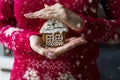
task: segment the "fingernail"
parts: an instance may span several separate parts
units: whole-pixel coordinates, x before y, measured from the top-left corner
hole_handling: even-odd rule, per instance
[[[52,52],[48,52],[48,55],[53,55],[53,53]]]
[[[48,53],[48,56],[53,57],[54,57],[54,54],[52,53]]]
[[[49,52],[48,55],[48,57],[52,59],[56,58],[54,54],[55,53]]]

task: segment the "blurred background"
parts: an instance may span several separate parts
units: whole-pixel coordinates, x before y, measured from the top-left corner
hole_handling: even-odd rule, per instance
[[[0,44],[0,80],[9,80],[10,74],[10,70],[12,69],[13,59],[13,55],[11,51],[10,50],[5,48],[5,47]]]

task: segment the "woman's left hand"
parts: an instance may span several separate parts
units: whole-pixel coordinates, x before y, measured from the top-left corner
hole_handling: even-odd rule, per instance
[[[66,25],[72,29],[77,31],[82,29],[83,27],[83,19],[79,16],[73,12],[69,10],[59,3],[57,3],[51,6],[49,6],[45,4],[45,8],[42,9],[38,11],[32,13],[28,13],[24,15],[26,18],[34,18],[49,19],[54,19],[52,18],[57,19],[61,21],[66,24]]]

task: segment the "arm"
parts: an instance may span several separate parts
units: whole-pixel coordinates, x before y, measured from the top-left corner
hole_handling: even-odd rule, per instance
[[[81,44],[86,41],[81,40],[83,39],[81,38],[68,39],[68,43],[66,43],[63,47],[53,48],[46,48],[41,46],[41,39],[38,35],[38,33],[30,31],[24,29],[20,29],[16,27],[16,23],[17,24],[15,19],[13,8],[13,3],[9,2],[9,0],[5,1],[6,0],[0,0],[0,37],[1,35],[0,40],[0,42],[3,44],[8,48],[14,51],[17,50],[28,52],[32,52],[34,51],[39,54],[47,57],[50,59],[51,59],[55,58],[61,54],[63,54],[65,52],[69,51],[68,48],[71,49]],[[75,42],[76,43],[71,43],[71,42]]]
[[[13,8],[13,2],[10,2],[14,0],[8,1],[10,0],[4,1],[6,0],[0,0],[0,42],[8,48],[12,50],[16,50],[17,49],[25,51],[29,51],[30,52],[32,51],[29,44],[29,36],[33,35],[34,34],[38,34],[35,32],[29,31],[22,29],[17,28],[16,23],[17,25],[15,18]]]
[[[82,29],[78,31],[74,31],[72,32],[76,34],[75,35],[84,37],[88,40],[97,42],[102,43],[109,43],[113,42],[117,43],[120,42],[120,17],[119,19],[120,13],[120,4],[119,6],[120,1],[119,0],[115,1],[117,0],[104,0],[102,0],[107,2],[105,3],[104,4],[104,8],[108,17],[108,19],[102,18],[94,18],[89,16],[88,18],[87,16],[80,14],[77,15],[81,17],[82,17],[83,21],[84,19],[84,24],[83,29]],[[79,18],[78,21],[80,21]]]
[[[76,32],[75,30],[74,33],[79,36],[80,33],[81,35],[82,36],[89,40],[102,43],[107,42],[119,42],[120,40],[120,26],[119,28],[120,24],[120,20],[119,19],[115,19],[115,17],[112,21],[112,19],[110,20],[109,18],[109,20],[101,18],[97,18],[87,17],[83,16],[84,22],[85,20],[84,29],[80,31]]]
[[[78,15],[84,19],[84,29],[77,32],[75,30],[74,32],[78,34],[75,34],[79,36],[79,34],[89,40],[101,43],[107,43],[105,42],[109,43],[113,42],[117,43],[120,42],[120,17],[119,19],[120,15],[120,4],[119,6],[120,1],[118,0],[102,0],[104,4],[103,3],[104,9],[105,11],[108,18],[109,19],[99,18],[87,17],[83,15],[79,14],[81,15]]]
[[[90,17],[90,16],[88,17],[81,14],[78,14],[78,15],[71,11],[65,8],[65,7],[58,3],[52,6],[48,6],[43,9],[39,11],[37,11],[34,13],[25,15],[26,17],[31,18],[41,18],[45,19],[56,18],[61,20],[62,21],[72,29],[71,31],[74,31],[71,33],[75,36],[80,36],[84,37],[88,40],[97,42],[101,43],[105,42],[109,42],[113,41],[116,42],[120,41],[120,17],[119,19],[120,13],[120,7],[119,3],[120,1],[117,1],[115,5],[115,6],[110,4],[112,4],[115,2],[112,0],[106,0],[107,4],[106,9],[108,13],[109,19],[97,18]]]
[[[120,27],[120,22],[119,17],[115,18],[108,19],[98,18],[87,17],[83,16],[84,22],[85,20],[84,29],[81,31],[75,32],[75,31],[73,32],[77,33],[77,36],[80,32],[81,36],[82,36],[89,40],[102,43],[113,43],[111,42],[115,43],[113,42],[117,43],[115,42],[120,42],[120,29],[119,25]]]
[[[105,42],[109,43],[113,42],[117,43],[120,42],[120,17],[119,19],[120,15],[120,4],[119,6],[120,1],[118,0],[101,0],[104,1],[104,8],[106,12],[106,14],[108,18],[109,19],[101,18],[95,18],[88,16],[90,17],[85,16],[81,14],[79,15],[78,13],[78,16],[82,17],[84,21],[84,25],[83,29],[78,31],[76,35],[78,35],[78,37],[80,33],[81,35],[79,36],[82,36],[86,38],[88,40],[97,42],[102,43],[107,43]],[[74,31],[75,33],[77,32],[75,31]]]

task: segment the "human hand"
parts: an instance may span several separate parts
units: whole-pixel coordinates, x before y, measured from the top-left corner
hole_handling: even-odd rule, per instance
[[[31,35],[29,39],[30,43],[30,48],[31,46],[32,50],[39,54],[43,56],[45,56],[51,59],[54,58],[54,55],[49,55],[51,56],[47,55],[53,53],[52,51],[46,48],[45,47],[47,46],[43,45],[41,37],[36,35]]]
[[[69,10],[59,3],[57,3],[51,6],[49,6],[45,4],[45,8],[42,9],[38,11],[32,13],[28,13],[24,15],[26,18],[34,18],[49,19],[54,19],[52,18],[57,19],[61,21],[67,25],[69,27],[74,30],[81,30],[83,27],[83,19],[79,16],[73,12]]]
[[[31,35],[33,36],[30,36],[30,45],[33,50],[39,54],[45,56],[50,59],[52,59],[56,58],[61,55],[73,49],[78,46],[86,43],[86,41],[81,37],[77,37],[79,38],[74,37],[67,39],[65,44],[62,46],[54,48],[48,47],[42,44],[41,37],[35,35]]]
[[[86,41],[81,37],[74,37],[67,39],[65,44],[59,47],[53,48],[49,48],[48,46],[48,49],[52,51],[53,52],[55,52],[48,55],[54,55],[54,58],[56,58],[61,55],[64,54],[69,51],[77,47],[78,46],[82,45],[83,44],[87,43],[87,41]]]

